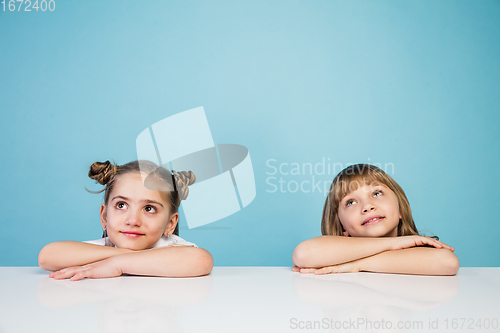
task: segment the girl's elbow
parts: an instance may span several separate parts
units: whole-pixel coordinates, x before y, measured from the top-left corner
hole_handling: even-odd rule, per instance
[[[210,274],[212,270],[214,265],[214,261],[212,256],[209,251],[208,251],[204,249],[200,249],[201,251],[198,258],[198,262],[197,266],[199,267],[199,275],[201,276]]]
[[[39,267],[45,270],[50,271],[56,271],[65,267],[60,267],[57,259],[61,257],[57,255],[61,252],[59,245],[59,242],[53,242],[55,243],[50,243],[44,246],[40,251],[38,257],[38,261]]]
[[[39,267],[45,270],[50,271],[51,269],[51,267],[49,267],[48,258],[49,257],[47,247],[49,246],[47,245],[40,250],[38,257],[38,263]]]
[[[452,253],[451,259],[450,259],[448,264],[449,268],[449,275],[455,275],[458,271],[460,267],[460,263],[458,257],[454,254]]]
[[[442,265],[443,276],[444,275],[454,275],[458,272],[460,265],[459,259],[458,258],[454,253],[449,250],[445,249],[444,248],[441,252],[440,250],[441,256],[440,261]]]
[[[301,242],[295,249],[292,255],[292,261],[295,266],[302,267],[309,267],[309,260],[311,255],[309,253],[309,247],[307,243],[305,242]]]

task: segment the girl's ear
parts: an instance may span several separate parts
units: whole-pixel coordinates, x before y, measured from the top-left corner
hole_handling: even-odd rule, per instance
[[[177,225],[179,217],[179,215],[178,213],[174,213],[170,218],[169,223],[168,221],[167,227],[164,233],[164,235],[168,237],[168,236],[172,235]]]
[[[345,229],[341,222],[339,221],[341,223],[339,223],[341,227],[342,231],[342,235],[347,237],[351,236],[349,234]]]
[[[107,219],[106,205],[104,203],[101,205],[100,212],[100,216],[101,224],[103,229],[106,229]]]

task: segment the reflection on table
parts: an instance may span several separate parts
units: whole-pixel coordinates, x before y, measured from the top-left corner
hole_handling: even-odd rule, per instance
[[[35,267],[0,267],[0,333],[35,332],[67,333],[86,332],[239,332],[365,332],[370,331],[381,332],[385,329],[361,325],[356,329],[331,326],[313,330],[299,329],[294,323],[321,323],[325,320],[337,323],[362,320],[374,322],[424,322],[423,329],[400,328],[394,327],[389,332],[435,332],[446,331],[446,319],[450,324],[453,318],[493,319],[500,321],[500,268],[461,268],[456,277],[435,277],[368,273],[336,274],[321,276],[293,273],[290,267],[216,267],[208,277],[177,279],[152,277],[124,276],[118,278],[75,281],[50,279],[47,272]],[[439,325],[439,329],[428,329],[431,322]],[[453,329],[453,333],[472,331],[465,329]],[[483,332],[496,332],[490,329]]]
[[[212,274],[204,277],[182,279],[127,276],[118,278],[95,280],[86,280],[84,284],[45,278],[38,284],[38,298],[43,305],[50,308],[58,308],[77,307],[84,304],[95,303],[99,305],[97,322],[100,332],[135,332],[183,332],[178,323],[178,308],[200,304],[210,295],[213,283]]]
[[[457,276],[425,276],[367,273],[337,274],[322,276],[298,273],[293,275],[293,289],[299,300],[307,304],[323,308],[324,317],[320,323],[322,328],[337,332],[352,331],[353,327],[360,332],[374,330],[378,332],[391,331],[405,332],[410,330],[405,327],[404,323],[413,322],[412,317],[413,310],[423,310],[437,307],[451,300],[458,295],[460,283]],[[397,323],[402,323],[400,328]]]

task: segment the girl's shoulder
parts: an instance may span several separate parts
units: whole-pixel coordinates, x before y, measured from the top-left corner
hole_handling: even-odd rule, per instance
[[[83,243],[87,243],[92,244],[105,246],[116,247],[109,239],[110,238],[106,237],[100,239],[88,241],[83,241]]]
[[[187,241],[180,237],[176,235],[171,235],[167,237],[163,235],[160,239],[152,248],[155,248],[169,246],[173,245],[184,246],[192,246],[197,247],[197,245],[193,243]]]

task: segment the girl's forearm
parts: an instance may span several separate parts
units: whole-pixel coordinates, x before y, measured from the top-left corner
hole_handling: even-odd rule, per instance
[[[391,246],[391,241],[389,237],[376,238],[354,237],[332,236],[322,236],[307,240],[299,244],[294,251],[292,258],[294,265],[301,267],[316,267],[316,268],[334,265],[352,261],[370,256],[390,250]]]
[[[123,274],[171,277],[190,277],[206,275],[210,273],[213,267],[213,259],[210,253],[204,249],[187,246],[171,246],[134,252],[117,256],[112,259]]]
[[[412,274],[421,275],[455,275],[459,268],[459,261],[454,253],[447,249],[440,249],[425,247],[416,247],[412,248],[384,252],[365,258],[358,260],[358,266],[361,271],[384,273]]]
[[[38,258],[39,266],[43,269],[50,271],[54,271],[73,266],[80,266],[95,262],[115,256],[133,252],[132,250],[98,245],[72,241],[62,241],[48,244],[40,251]]]

